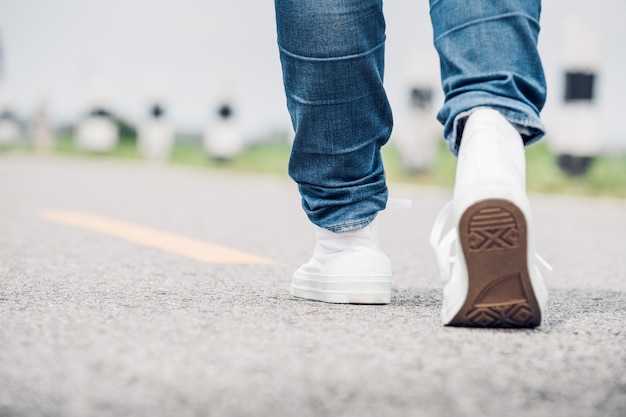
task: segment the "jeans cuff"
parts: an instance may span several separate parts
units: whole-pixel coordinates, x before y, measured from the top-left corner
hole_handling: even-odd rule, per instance
[[[452,131],[450,137],[445,138],[449,148],[454,155],[457,157],[465,123],[468,117],[476,110],[482,108],[491,108],[500,112],[516,129],[523,139],[525,146],[532,144],[540,140],[545,135],[545,129],[538,117],[529,117],[516,111],[496,106],[478,106],[457,114],[453,122]]]
[[[328,226],[328,225],[317,224],[317,226],[321,227],[330,231],[336,233],[344,232],[363,228],[370,224],[376,217],[376,214],[365,219],[344,223],[337,225]]]

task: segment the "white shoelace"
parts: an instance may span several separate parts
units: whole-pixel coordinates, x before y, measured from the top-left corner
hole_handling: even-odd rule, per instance
[[[442,282],[447,283],[451,277],[451,268],[457,258],[456,254],[451,253],[457,240],[457,232],[456,227],[452,226],[445,235],[443,235],[446,224],[448,222],[452,212],[452,201],[450,201],[442,209],[436,219],[431,230],[430,239],[430,244],[435,253],[440,271],[440,278]],[[553,270],[552,266],[542,257],[536,253],[534,255],[537,260],[543,267],[549,271]]]

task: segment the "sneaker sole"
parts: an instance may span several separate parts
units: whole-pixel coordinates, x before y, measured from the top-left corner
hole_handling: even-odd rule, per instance
[[[297,274],[294,277],[291,284],[291,294],[295,297],[330,303],[347,304],[390,304],[391,282],[391,277],[384,276],[362,277],[349,277],[349,279],[342,279],[340,276],[330,282],[326,276],[320,279],[314,276]]]
[[[463,213],[459,225],[459,238],[466,264],[468,279],[468,292],[464,304],[448,325],[453,326],[499,328],[530,328],[538,326],[541,321],[541,310],[533,288],[528,268],[528,232],[526,219],[521,209],[510,201],[498,199],[487,199],[474,204]]]

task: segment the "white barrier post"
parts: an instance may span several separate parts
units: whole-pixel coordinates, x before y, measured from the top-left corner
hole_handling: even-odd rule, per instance
[[[217,107],[211,122],[205,132],[203,143],[204,148],[208,155],[218,160],[229,160],[237,156],[244,148],[243,138],[238,125],[234,95],[234,81],[228,77],[220,86],[221,91],[219,98]]]
[[[405,170],[409,172],[426,172],[432,169],[436,159],[437,145],[442,132],[442,127],[436,119],[435,104],[435,95],[438,88],[437,58],[434,52],[420,50],[414,52],[409,68],[407,91],[408,89],[408,106],[404,126],[399,129],[398,135],[394,136],[394,144],[398,150]]]
[[[33,143],[37,152],[41,152],[43,153],[51,151],[55,146],[55,137],[49,121],[47,99],[42,97],[39,103],[39,107],[34,121],[32,134],[33,136]]]
[[[147,77],[144,87],[145,91],[147,113],[143,119],[139,124],[137,131],[137,145],[139,150],[143,157],[157,161],[162,161],[169,160],[175,140],[174,129],[170,118],[168,102],[169,88],[167,80],[163,74],[154,73]]]
[[[170,156],[174,141],[174,134],[165,109],[164,105],[157,101],[154,101],[149,108],[148,117],[143,121],[138,130],[138,146],[141,153],[145,158],[156,160],[167,160]]]
[[[75,139],[77,147],[83,151],[101,153],[111,152],[117,146],[119,139],[119,130],[112,114],[109,110],[109,97],[111,89],[104,81],[100,80],[92,86],[89,97],[87,114],[80,120],[75,132]]]
[[[563,75],[564,83],[563,100],[559,109],[558,122],[548,142],[557,157],[557,162],[560,168],[571,175],[581,175],[586,173],[594,156],[600,154],[600,130],[598,109],[596,103],[596,87],[600,64],[599,53],[599,34],[597,28],[586,18],[582,16],[571,16],[564,20],[562,28],[563,42]]]

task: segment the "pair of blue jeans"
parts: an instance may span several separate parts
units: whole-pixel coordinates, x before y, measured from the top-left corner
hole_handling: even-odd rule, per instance
[[[304,210],[314,224],[335,232],[365,227],[386,205],[388,193],[380,150],[390,137],[393,123],[392,114],[383,84],[385,29],[382,0],[275,0],[278,41],[287,105],[296,132],[289,164],[289,173],[298,185]],[[434,34],[434,44],[439,54],[445,102],[437,117],[444,127],[444,138],[453,153],[457,154],[464,120],[475,107],[494,107],[517,127],[526,143],[536,142],[545,134],[539,113],[545,102],[546,90],[544,74],[537,49],[541,0],[430,0],[430,11]]]

